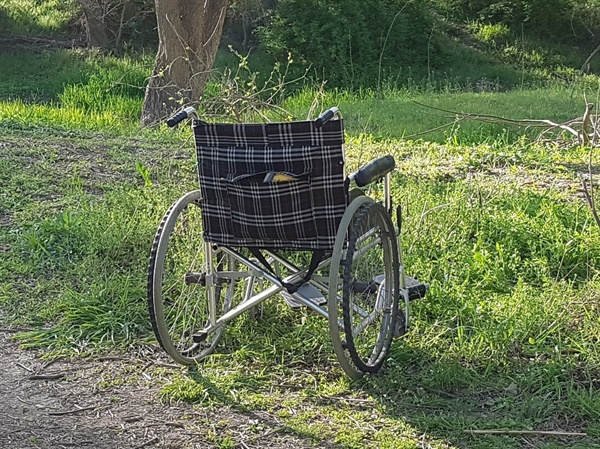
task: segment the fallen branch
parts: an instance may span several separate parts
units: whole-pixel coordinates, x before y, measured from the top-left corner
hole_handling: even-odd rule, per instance
[[[148,440],[144,442],[139,445],[135,446],[135,449],[140,449],[144,447],[148,446],[157,442],[159,439],[158,437],[154,437],[154,438]]]
[[[39,371],[43,371],[53,364],[58,362],[64,360],[64,358],[60,357],[58,358],[57,358],[50,360],[43,365],[40,369]]]
[[[457,117],[453,122],[448,123],[423,131],[409,135],[405,135],[404,134],[403,139],[412,139],[416,137],[440,130],[449,127],[453,126],[457,123],[460,122],[461,118]]]
[[[519,126],[523,126],[527,129],[532,128],[545,128],[539,134],[537,140],[539,141],[551,131],[561,130],[573,136],[581,144],[595,143],[600,135],[600,129],[598,129],[600,122],[598,115],[592,115],[591,111],[594,105],[590,103],[586,103],[586,110],[583,116],[579,117],[560,123],[547,119],[514,119],[488,114],[478,114],[459,112],[424,104],[414,100],[414,103],[426,108],[450,114],[449,119],[453,119],[454,122],[467,119],[480,121],[497,124],[505,124]],[[578,130],[579,126],[582,130]]]
[[[23,365],[23,364],[16,362],[15,365],[31,373],[33,372],[33,369],[30,368]]]
[[[590,70],[589,69],[589,64],[592,58],[599,52],[600,52],[600,44],[599,46],[595,48],[583,64],[580,70],[581,75],[582,74],[586,73],[586,69]]]
[[[28,376],[29,381],[30,380],[57,380],[61,379],[65,377],[65,373],[59,373],[55,374],[45,374],[47,375],[41,374],[35,374]]]

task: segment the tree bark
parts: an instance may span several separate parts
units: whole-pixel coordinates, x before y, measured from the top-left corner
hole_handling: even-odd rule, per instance
[[[111,42],[108,36],[106,24],[103,19],[103,11],[100,3],[96,0],[80,0],[86,23],[87,45],[91,48],[99,48],[106,49],[110,47]]]
[[[155,0],[159,40],[159,45],[153,72],[146,89],[140,124],[147,126],[155,125],[184,105],[196,105],[201,97],[219,45],[226,13],[227,0]]]

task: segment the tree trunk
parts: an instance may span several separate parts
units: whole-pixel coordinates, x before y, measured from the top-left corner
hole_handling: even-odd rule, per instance
[[[86,23],[87,45],[91,48],[101,48],[106,49],[110,47],[111,42],[108,36],[106,24],[103,19],[103,9],[97,0],[80,0]]]
[[[153,126],[184,105],[194,105],[199,101],[215,58],[222,32],[226,12],[227,0],[155,0],[159,40],[159,45],[153,72],[146,89],[141,119],[142,126]]]

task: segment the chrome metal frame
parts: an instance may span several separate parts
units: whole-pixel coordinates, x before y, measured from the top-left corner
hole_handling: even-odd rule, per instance
[[[209,302],[210,324],[203,329],[196,331],[194,335],[200,335],[212,332],[255,306],[285,290],[282,283],[293,283],[302,279],[306,273],[306,268],[299,268],[280,254],[270,251],[264,251],[270,263],[283,267],[291,273],[282,279],[278,278],[261,266],[254,260],[244,255],[237,249],[226,246],[219,246],[205,242],[206,258],[207,262],[205,279],[208,290]],[[224,278],[229,279],[233,282],[243,279],[247,279],[247,283],[240,303],[218,318],[215,290],[217,278]],[[241,264],[245,265],[249,269],[244,271],[217,271],[213,265],[214,255],[219,252],[226,252]],[[329,318],[327,307],[318,305],[299,294],[287,292],[294,299],[325,318]],[[308,282],[326,296],[331,293],[329,276],[321,276],[314,274]],[[259,293],[253,293],[256,279],[265,279],[274,284]],[[375,319],[375,313],[360,309],[357,305],[353,305],[354,311],[366,319]],[[381,240],[377,238],[367,246],[354,254],[353,258],[358,258],[371,247],[378,244]],[[321,261],[316,268],[315,273],[331,265],[332,255]],[[358,240],[364,240],[372,236],[372,232],[366,232]],[[343,328],[343,319],[338,319],[338,325]],[[343,299],[338,293],[338,302]],[[364,327],[368,326],[370,321],[365,323]]]

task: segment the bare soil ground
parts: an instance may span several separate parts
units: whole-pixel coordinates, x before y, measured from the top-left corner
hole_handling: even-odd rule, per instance
[[[164,374],[179,369],[160,362],[126,355],[91,359],[64,359],[48,362],[38,358],[34,352],[21,350],[10,340],[11,332],[0,331],[0,448],[36,449],[81,448],[111,449],[168,448],[282,448],[307,448],[316,446],[289,433],[276,417],[266,412],[241,412],[225,407],[199,409],[186,403],[164,404],[157,396],[158,385],[162,384],[151,367],[162,366]]]

